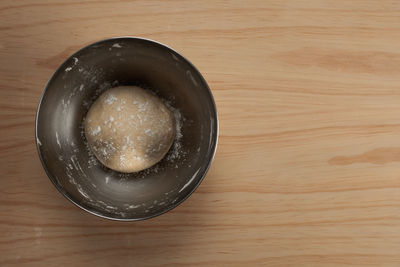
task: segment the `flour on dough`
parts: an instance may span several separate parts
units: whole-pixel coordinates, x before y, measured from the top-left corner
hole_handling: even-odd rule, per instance
[[[97,159],[107,167],[114,170],[127,173],[140,171],[152,166],[161,160],[169,150],[174,140],[176,132],[176,123],[173,114],[164,104],[160,99],[149,92],[137,86],[119,86],[105,91],[93,104],[90,108],[85,121],[85,135],[89,145]]]

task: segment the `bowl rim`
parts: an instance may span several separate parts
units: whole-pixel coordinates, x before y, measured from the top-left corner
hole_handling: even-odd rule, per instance
[[[68,200],[81,209],[91,214],[101,218],[116,221],[128,222],[145,220],[157,217],[168,212],[177,207],[192,195],[200,185],[208,172],[215,157],[218,144],[219,132],[219,123],[217,109],[213,95],[209,86],[199,70],[188,59],[171,47],[162,43],[151,39],[134,36],[118,36],[100,40],[89,44],[79,49],[71,55],[66,58],[57,68],[46,83],[37,106],[35,118],[35,141],[38,154],[42,165],[49,179],[59,192]],[[126,39],[143,41],[166,48],[179,55],[195,71],[196,71],[204,85],[210,97],[213,110],[215,114],[214,123],[215,132],[212,137],[215,141],[211,153],[211,157],[209,157],[206,168],[204,170],[202,175],[192,190],[185,195],[180,201],[174,203],[166,209],[160,211],[151,215],[134,218],[118,218],[96,213],[95,211],[83,206],[71,197],[66,190],[59,186],[47,167],[42,155],[40,148],[42,144],[38,138],[38,122],[40,110],[43,100],[50,83],[57,74],[63,69],[67,62],[77,54],[86,49],[104,42],[120,40],[122,39]]]

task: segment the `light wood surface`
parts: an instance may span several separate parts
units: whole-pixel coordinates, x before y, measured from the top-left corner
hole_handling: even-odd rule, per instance
[[[0,5],[0,178],[0,266],[262,266],[400,266],[400,1],[319,1],[315,0],[275,1],[115,1],[108,0],[28,1],[1,0]],[[34,122],[37,103],[46,82],[61,62],[82,46],[105,38],[124,35],[139,36],[163,42],[180,52],[196,65],[209,83],[217,104],[220,122],[220,136],[217,154],[209,174],[195,193],[179,207],[160,217],[136,223],[123,223],[104,220],[86,213],[67,201],[50,183],[38,159],[34,141]]]

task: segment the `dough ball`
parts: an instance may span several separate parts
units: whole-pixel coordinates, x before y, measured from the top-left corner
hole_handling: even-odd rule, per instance
[[[85,130],[85,135],[89,144],[90,148],[99,161],[109,168],[118,171],[127,173],[140,171],[150,167],[158,162],[163,158],[170,148],[174,140],[176,132],[176,123],[173,114],[164,104],[160,99],[149,92],[139,87],[133,86],[120,86],[105,91],[93,104],[90,108],[86,117]]]

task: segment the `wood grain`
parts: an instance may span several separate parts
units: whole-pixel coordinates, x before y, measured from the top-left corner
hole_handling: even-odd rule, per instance
[[[0,200],[0,266],[271,266],[400,266],[400,19],[400,3],[396,1],[329,1],[307,0],[285,1],[131,1],[117,0],[19,1],[1,0],[0,5],[0,164],[1,177]],[[187,201],[169,213],[150,220],[134,223],[112,222],[92,216],[75,207],[59,194],[45,175],[38,158],[34,141],[34,122],[36,107],[45,83],[61,62],[80,47],[100,39],[124,35],[147,37],[168,44],[191,60],[204,75],[212,89],[218,108],[220,123],[219,145],[215,160],[205,181]]]

